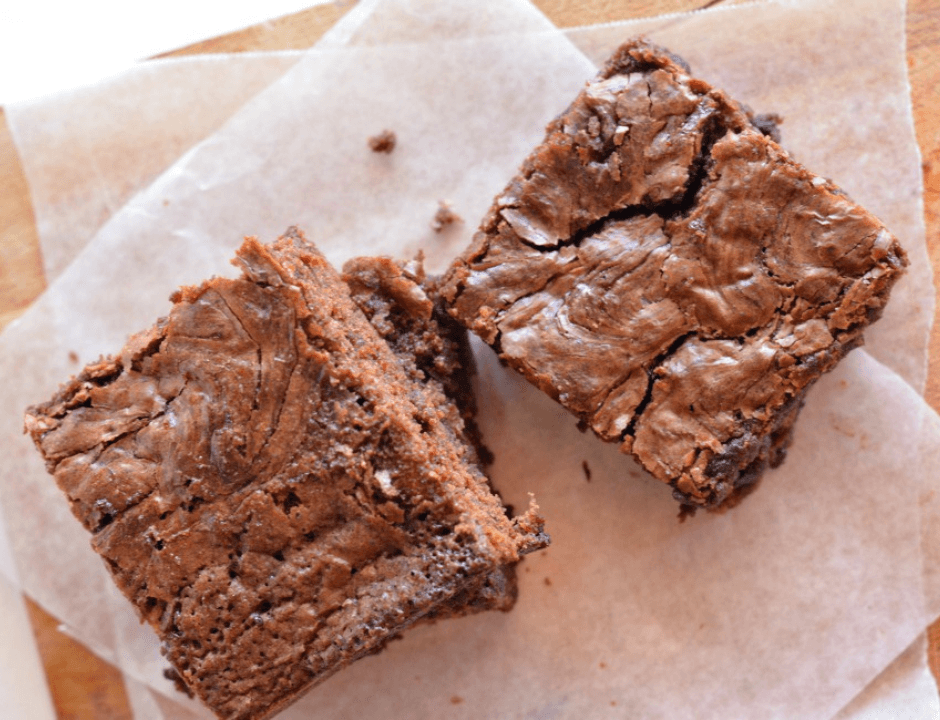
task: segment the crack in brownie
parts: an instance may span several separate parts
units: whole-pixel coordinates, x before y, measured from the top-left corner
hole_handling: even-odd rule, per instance
[[[403,272],[371,299],[360,281],[355,294],[385,336],[395,336],[390,346],[351,299],[348,286],[299,232],[291,231],[269,247],[249,238],[238,252],[240,279],[214,279],[176,292],[170,315],[128,342],[121,355],[89,365],[48,403],[27,410],[26,426],[118,586],[159,634],[165,654],[180,679],[222,719],[268,718],[315,684],[356,659],[375,652],[414,623],[486,609],[508,609],[515,598],[514,565],[522,554],[548,543],[535,507],[513,522],[487,484],[455,400],[447,393],[468,383],[456,364],[462,352],[458,341],[436,340],[433,304],[416,277]],[[440,360],[429,373],[422,349],[434,347]],[[349,278],[368,279],[369,261],[362,261]],[[411,323],[396,327],[395,314]],[[396,265],[378,264],[393,275]]]
[[[891,289],[907,262],[903,250],[883,225],[832,184],[801,167],[764,133],[775,134],[775,117],[755,117],[720,91],[691,76],[683,61],[641,39],[621,46],[599,75],[547,129],[546,136],[492,206],[470,246],[445,275],[442,291],[453,315],[495,349],[501,358],[562,404],[603,439],[618,443],[658,479],[671,485],[678,501],[689,508],[730,506],[751,489],[767,467],[781,463],[808,386],[861,341],[864,328],[879,316]]]

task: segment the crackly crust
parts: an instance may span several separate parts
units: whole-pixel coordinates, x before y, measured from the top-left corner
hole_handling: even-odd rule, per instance
[[[243,278],[217,279],[177,292],[170,316],[129,342],[121,357],[104,359],[86,368],[48,403],[28,409],[26,426],[120,588],[161,637],[164,653],[183,682],[222,718],[266,718],[307,689],[361,656],[380,650],[388,640],[419,621],[510,605],[515,593],[511,567],[523,553],[547,542],[536,510],[511,522],[453,424],[460,419],[438,384],[418,381],[350,299],[348,288],[320,254],[295,230],[268,247],[249,238],[238,252]]]
[[[672,486],[680,503],[713,507],[733,500],[756,481],[765,467],[782,462],[791,428],[809,386],[861,340],[862,330],[879,315],[907,260],[902,249],[882,224],[830,183],[797,164],[768,136],[774,130],[718,90],[690,76],[687,67],[665,51],[641,40],[624,45],[564,113],[548,126],[546,136],[492,206],[471,245],[446,274],[442,291],[454,316],[494,347],[502,358],[579,417],[603,439],[618,443],[656,477]]]

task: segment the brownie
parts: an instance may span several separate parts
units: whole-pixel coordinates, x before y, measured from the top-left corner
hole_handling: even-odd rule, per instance
[[[448,227],[456,223],[463,223],[463,218],[453,210],[450,202],[442,199],[438,204],[438,208],[431,222],[431,228],[437,233],[441,233]]]
[[[351,298],[396,356],[408,375],[423,387],[443,414],[442,426],[457,435],[457,445],[473,467],[492,463],[493,456],[482,440],[482,434],[476,422],[477,407],[472,385],[475,365],[466,330],[449,316],[437,291],[438,278],[426,276],[422,258],[407,264],[398,263],[387,257],[357,257],[343,265],[342,279],[349,288]],[[517,597],[515,565],[509,564],[480,579],[479,587],[467,588],[447,606],[439,608],[426,619],[436,620],[446,615],[459,615],[486,610],[511,610]]]
[[[476,368],[466,329],[447,313],[445,304],[439,293],[439,278],[426,276],[423,266],[423,257],[405,265],[383,257],[360,257],[348,261],[343,268],[343,280],[349,286],[352,299],[396,355],[407,372],[419,383],[430,383],[430,389],[438,388],[450,402],[440,401],[440,407],[451,414],[445,425],[461,435],[462,444],[474,463],[490,464],[494,458],[484,444],[476,421],[477,407],[472,381]]]
[[[630,453],[655,477],[671,486],[678,501],[688,507],[730,506],[752,488],[766,468],[781,463],[807,389],[849,350],[860,345],[864,328],[878,317],[907,261],[902,248],[883,225],[830,182],[804,169],[772,140],[779,117],[755,117],[723,92],[690,75],[687,66],[666,51],[640,39],[623,45],[565,112],[549,124],[545,137],[493,204],[471,244],[447,272],[442,290],[452,314],[496,350],[500,357],[577,416],[581,424]]]
[[[237,252],[242,278],[213,280],[177,291],[170,315],[130,340],[120,355],[89,365],[50,401],[27,410],[26,426],[118,586],[160,636],[164,653],[182,682],[222,719],[266,718],[348,663],[377,650],[416,622],[511,604],[514,593],[512,567],[523,554],[547,543],[536,508],[513,521],[493,494],[460,425],[461,413],[433,376],[420,379],[402,341],[394,351],[351,300],[349,289],[314,247],[294,230],[267,247],[250,237]],[[418,307],[424,307],[418,283],[409,288]]]

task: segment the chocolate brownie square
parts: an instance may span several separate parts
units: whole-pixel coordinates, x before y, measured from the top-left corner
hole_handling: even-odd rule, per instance
[[[903,250],[882,224],[827,180],[809,173],[755,125],[756,118],[723,92],[692,76],[683,61],[642,39],[622,46],[567,110],[548,126],[546,136],[493,204],[469,248],[449,269],[442,291],[454,316],[492,346],[499,356],[576,415],[584,426],[631,454],[687,507],[729,506],[750,490],[767,467],[780,464],[808,387],[861,341],[864,328],[878,317],[907,261]]]
[[[238,252],[240,279],[216,279],[177,291],[170,315],[128,342],[121,354],[88,366],[49,402],[27,410],[26,426],[119,587],[160,636],[165,654],[181,680],[222,719],[255,719],[269,716],[348,663],[377,650],[416,622],[511,604],[515,594],[512,568],[521,554],[546,544],[535,508],[513,522],[491,490],[460,425],[461,415],[434,377],[421,377],[390,348],[351,299],[349,289],[313,246],[294,230],[267,247],[249,238]],[[407,290],[421,312],[426,305],[418,283]]]

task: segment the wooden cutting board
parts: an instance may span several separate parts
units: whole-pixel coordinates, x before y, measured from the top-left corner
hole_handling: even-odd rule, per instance
[[[917,136],[922,155],[928,249],[935,276],[940,277],[940,3],[935,0],[909,0],[906,21],[907,55]],[[120,673],[57,630],[58,621],[27,599],[29,610],[57,714],[63,720],[129,720],[132,716]],[[28,187],[2,111],[0,107],[0,329],[24,311],[46,286]],[[355,0],[325,4],[276,20],[170,52],[166,56],[255,50],[302,49],[310,46],[355,4]],[[559,28],[691,10],[721,4],[739,4],[741,0],[533,0]],[[940,329],[935,327],[931,337],[929,375],[926,399],[935,410],[940,411]],[[928,629],[931,669],[940,678],[940,620]]]

